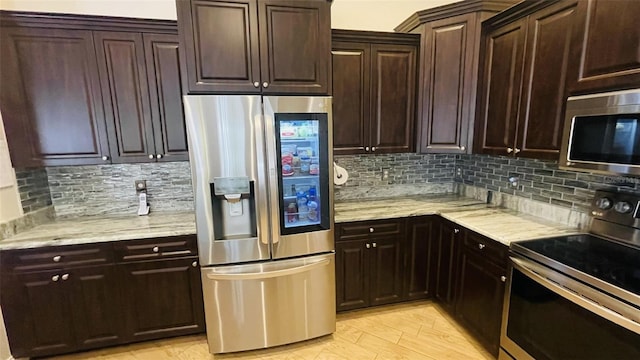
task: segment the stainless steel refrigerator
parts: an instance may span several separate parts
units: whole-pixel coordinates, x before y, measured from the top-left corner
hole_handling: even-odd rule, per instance
[[[195,202],[196,221],[209,347],[211,353],[233,352],[275,346],[321,336],[335,332],[335,288],[333,202],[332,135],[331,97],[280,97],[199,95],[184,97]]]

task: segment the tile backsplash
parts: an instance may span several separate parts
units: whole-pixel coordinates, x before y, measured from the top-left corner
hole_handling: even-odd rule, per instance
[[[50,167],[46,168],[52,201],[55,207],[56,215],[65,217],[110,214],[136,214],[138,203],[134,184],[134,180],[147,180],[148,200],[152,211],[193,211],[193,196],[189,163],[185,161],[181,162],[99,165]]]
[[[39,210],[52,205],[52,201],[47,176],[47,171],[43,168],[30,168],[28,169],[17,169],[15,170],[18,189],[20,195],[23,212],[26,214]]]

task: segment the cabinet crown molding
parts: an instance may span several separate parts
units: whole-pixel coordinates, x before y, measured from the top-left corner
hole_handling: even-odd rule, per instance
[[[332,29],[331,36],[332,34],[332,41],[355,42],[387,43],[395,44],[418,45],[420,40],[419,34],[411,34],[387,32],[367,31]]]
[[[440,6],[419,11],[411,15],[393,30],[404,33],[413,31],[422,24],[459,15],[475,12],[483,11],[497,13],[519,2],[519,0],[468,0]]]
[[[541,9],[552,5],[562,1],[563,0],[531,0],[527,1],[523,1],[501,12],[482,22],[483,26],[498,27],[502,26],[529,15]]]

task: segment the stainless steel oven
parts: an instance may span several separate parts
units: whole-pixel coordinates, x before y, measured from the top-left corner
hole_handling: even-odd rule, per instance
[[[511,244],[509,274],[503,312],[499,359],[621,359],[640,359],[640,248],[637,243],[638,235],[629,236],[630,232],[637,234],[640,228],[634,227],[640,216],[640,195],[627,194],[598,191],[592,205],[595,224],[588,233],[519,242]]]
[[[571,97],[567,100],[564,131],[559,164],[561,168],[576,170],[583,170],[611,174],[625,174],[640,175],[640,89],[629,90]]]

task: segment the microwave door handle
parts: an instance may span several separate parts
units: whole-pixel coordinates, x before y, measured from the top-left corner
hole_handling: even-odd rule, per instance
[[[596,302],[569,290],[565,287],[548,279],[540,274],[550,274],[552,271],[511,256],[513,267],[520,271],[525,275],[547,289],[580,306],[610,321],[636,333],[640,333],[640,323],[634,321]],[[593,290],[590,291],[585,286],[584,290],[588,291],[590,296],[595,299],[602,298]],[[567,279],[568,282],[575,283],[576,287],[580,285],[572,280]]]

